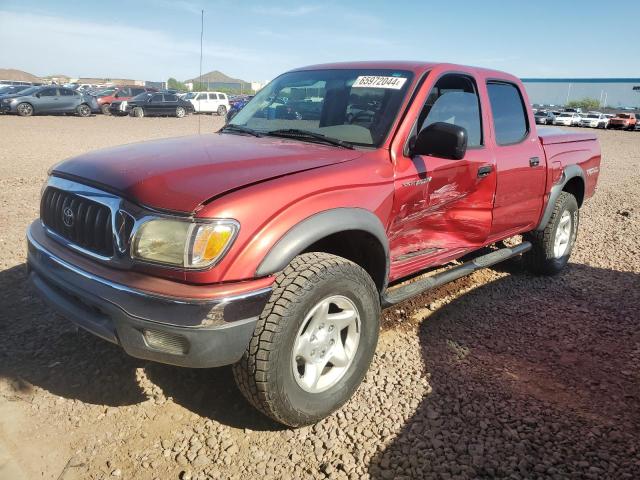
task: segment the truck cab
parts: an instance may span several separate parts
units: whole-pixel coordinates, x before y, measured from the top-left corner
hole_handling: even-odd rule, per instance
[[[366,373],[378,339],[381,310],[483,268],[519,255],[529,270],[542,275],[558,274],[568,263],[578,230],[580,206],[594,194],[600,167],[600,149],[594,134],[537,129],[522,82],[507,73],[451,64],[414,62],[355,62],[303,67],[276,77],[217,133],[127,145],[82,155],[55,166],[43,190],[40,218],[28,229],[30,279],[38,292],[63,314],[82,327],[120,346],[133,356],[186,367],[211,367],[232,364],[238,387],[254,406],[275,420],[290,426],[310,424],[330,414],[350,398]],[[296,106],[313,101],[315,114],[307,118]]]

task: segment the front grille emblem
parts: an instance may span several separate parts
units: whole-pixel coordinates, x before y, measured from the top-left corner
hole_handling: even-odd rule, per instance
[[[63,210],[63,214],[62,217],[64,225],[68,227],[72,227],[74,223],[74,214],[73,210],[69,207],[65,207]]]

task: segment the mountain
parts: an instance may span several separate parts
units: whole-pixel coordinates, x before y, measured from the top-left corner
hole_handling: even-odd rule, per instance
[[[27,72],[15,69],[0,69],[0,80],[13,81],[36,82],[43,82],[40,78]]]
[[[230,77],[223,73],[217,70],[215,70],[202,75],[202,77],[197,77],[185,81],[186,83],[190,82],[197,83],[221,83],[238,84],[242,84],[244,88],[250,88],[250,83],[240,79]]]

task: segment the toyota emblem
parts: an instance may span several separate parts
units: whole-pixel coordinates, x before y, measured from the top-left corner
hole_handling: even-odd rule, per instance
[[[73,210],[69,207],[65,207],[63,211],[63,223],[68,227],[72,227],[74,222],[74,214]]]

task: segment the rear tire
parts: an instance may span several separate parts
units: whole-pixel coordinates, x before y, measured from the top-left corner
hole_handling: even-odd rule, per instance
[[[103,115],[110,115],[110,109],[109,111],[110,105],[111,104],[102,104],[100,108]]]
[[[554,206],[553,212],[544,230],[528,232],[523,238],[532,243],[532,249],[523,255],[524,264],[533,273],[545,275],[553,275],[558,273],[565,267],[569,260],[576,239],[579,222],[579,208],[575,197],[568,192],[561,192]]]
[[[182,118],[186,115],[186,111],[184,107],[178,106],[176,109],[176,117],[178,118]]]
[[[347,402],[361,383],[372,359],[377,342],[380,322],[380,304],[377,290],[372,278],[360,267],[347,259],[324,253],[306,253],[297,257],[277,276],[271,297],[258,321],[254,334],[243,357],[233,368],[235,380],[243,395],[259,410],[276,421],[294,427],[312,424],[327,416]]]
[[[78,106],[76,110],[77,114],[81,117],[87,117],[91,115],[91,110],[89,106],[85,104],[82,104]]]
[[[23,102],[18,105],[17,104],[16,111],[19,116],[26,117],[32,116],[34,112],[33,106],[27,102]]]

